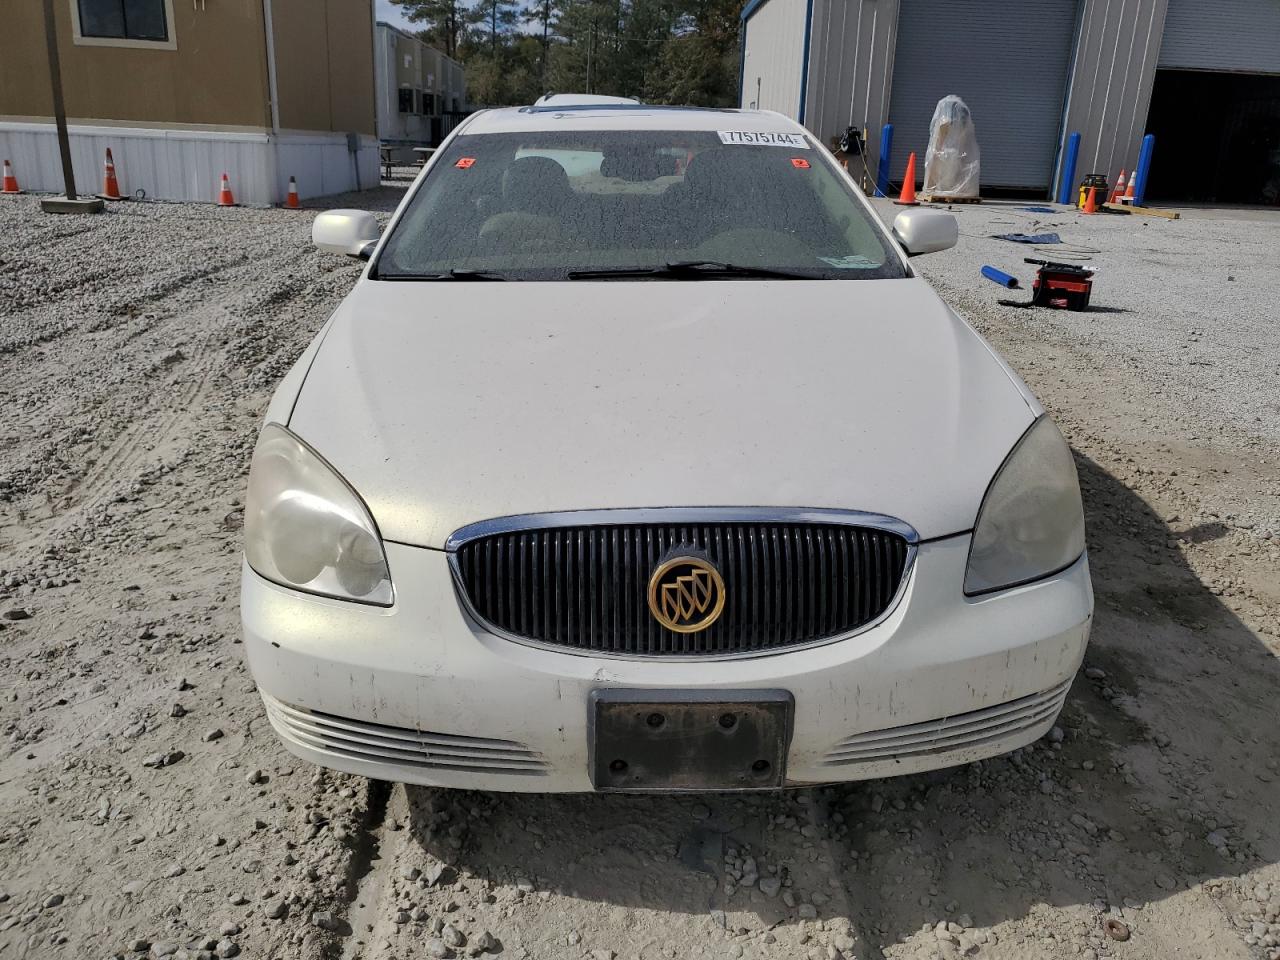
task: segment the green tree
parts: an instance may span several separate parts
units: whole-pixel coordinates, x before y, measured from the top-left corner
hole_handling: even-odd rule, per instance
[[[660,62],[645,89],[646,98],[656,102],[719,106],[737,105],[740,46],[740,2],[736,0],[695,0],[689,6],[662,51]]]
[[[652,102],[727,105],[737,102],[740,0],[394,0],[412,21],[426,24],[423,37],[465,64],[472,101],[486,106],[528,102],[549,91],[582,92],[641,97]]]
[[[411,23],[420,23],[425,25],[419,35],[426,42],[438,48],[452,58],[457,58],[460,44],[467,30],[475,21],[477,15],[461,0],[392,0],[393,4],[402,8],[405,16]]]
[[[476,16],[476,33],[483,33],[489,48],[489,55],[495,62],[501,60],[500,53],[507,45],[507,40],[519,24],[518,4],[512,0],[480,0],[473,9]]]
[[[534,31],[538,39],[537,82],[541,93],[547,92],[546,87],[551,46],[553,41],[553,27],[563,5],[562,0],[531,0],[523,12],[524,23]]]
[[[519,20],[516,4],[511,0],[480,0],[473,9],[475,20],[459,47],[459,58],[465,65],[470,100],[480,105],[491,106],[508,104],[517,101],[517,89],[510,74]]]

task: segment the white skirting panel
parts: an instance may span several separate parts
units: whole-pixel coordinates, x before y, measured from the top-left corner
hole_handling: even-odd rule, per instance
[[[380,164],[379,141],[374,137],[361,135],[359,150],[354,154],[349,152],[346,134],[283,132],[276,141],[277,199],[282,200],[287,192],[289,176],[296,177],[300,198],[316,197],[380,186]]]
[[[300,197],[316,197],[357,189],[357,167],[359,189],[379,185],[378,141],[373,137],[361,136],[359,151],[352,157],[345,133],[284,133],[275,138],[266,133],[182,130],[73,124],[69,128],[77,192],[88,196],[102,189],[105,149],[111,148],[121,192],[130,196],[140,189],[151,199],[216,202],[222,173],[227,172],[236,201],[248,205],[268,205],[284,201],[290,174],[297,178]],[[0,159],[9,158],[23,190],[61,193],[64,188],[54,124],[50,123],[0,121]]]

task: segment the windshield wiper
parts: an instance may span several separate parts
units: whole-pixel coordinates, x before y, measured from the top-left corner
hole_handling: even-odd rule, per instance
[[[376,278],[380,280],[427,281],[451,280],[472,281],[507,281],[507,277],[498,273],[479,270],[454,268],[445,273],[431,274],[378,274]]]
[[[728,276],[776,279],[817,279],[809,275],[770,268],[738,265],[712,260],[670,261],[661,266],[595,269],[570,271],[567,275],[569,280],[644,277],[670,277],[680,279],[696,279]]]

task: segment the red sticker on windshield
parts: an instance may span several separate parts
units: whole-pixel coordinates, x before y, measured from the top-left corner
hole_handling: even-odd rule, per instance
[[[794,157],[790,159],[794,168],[801,169],[809,169],[810,165],[809,161],[803,158],[798,157]]]
[[[462,169],[468,169],[473,166],[476,161],[475,157],[461,157],[455,162],[455,167]]]

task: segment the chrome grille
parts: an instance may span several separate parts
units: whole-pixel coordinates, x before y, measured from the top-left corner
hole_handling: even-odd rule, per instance
[[[910,533],[864,525],[807,521],[588,523],[506,529],[450,539],[459,586],[477,617],[503,635],[562,648],[618,655],[663,656],[738,655],[798,646],[846,634],[872,623],[888,610],[899,591],[914,553]],[[678,633],[661,626],[648,609],[647,592],[650,575],[665,558],[687,551],[705,557],[717,567],[724,580],[726,601],[723,615],[707,629],[693,633]]]

